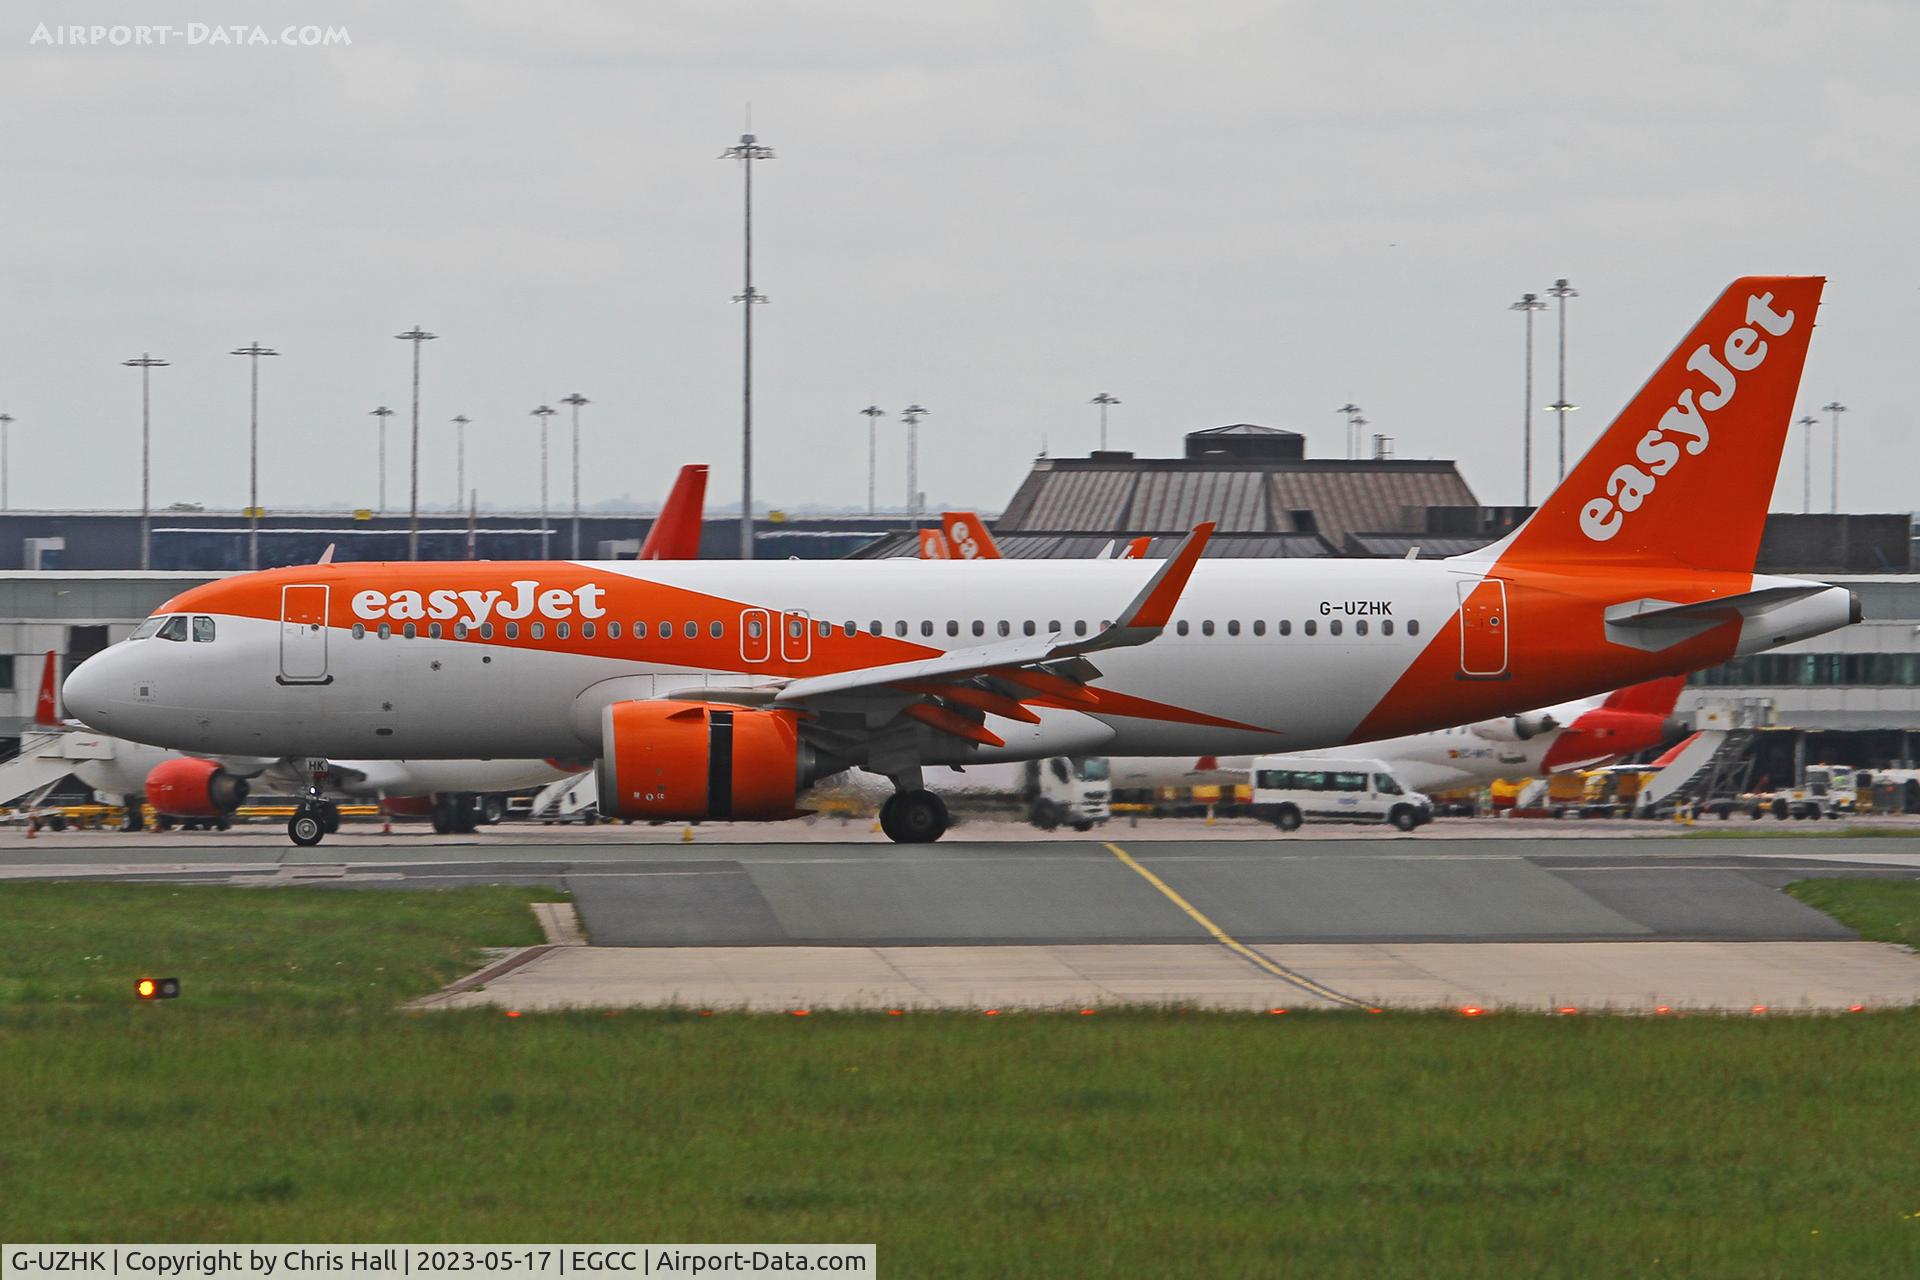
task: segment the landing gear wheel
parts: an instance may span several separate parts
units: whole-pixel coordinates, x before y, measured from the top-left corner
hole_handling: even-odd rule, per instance
[[[325,824],[320,816],[312,811],[302,810],[289,819],[287,830],[290,838],[294,844],[303,847],[310,847],[318,845],[326,834]]]
[[[897,793],[888,796],[881,807],[877,817],[883,833],[896,842],[902,839],[895,828],[894,823],[898,807],[897,802],[899,797]]]
[[[340,824],[340,814],[338,805],[328,802],[321,807],[319,814],[326,834],[334,834],[338,832]]]
[[[924,790],[897,793],[882,810],[882,828],[894,841],[902,843],[923,843],[935,841],[948,830],[949,818],[946,807],[936,794]],[[891,822],[887,811],[891,808]]]

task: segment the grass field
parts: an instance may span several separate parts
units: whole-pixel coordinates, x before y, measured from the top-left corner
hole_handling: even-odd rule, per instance
[[[1867,878],[1837,878],[1803,881],[1788,886],[1787,891],[1801,901],[1831,915],[1865,938],[1920,949],[1920,881]]]
[[[71,1240],[612,1240],[877,1241],[889,1275],[1887,1276],[1920,1273],[1920,1182],[1912,1137],[1920,1112],[1920,1014],[1721,1019],[1284,1015],[789,1016],[404,1014],[392,1007],[471,965],[479,948],[531,941],[523,889],[425,894],[8,885],[0,895],[7,997],[0,1023],[0,1238]],[[179,972],[188,997],[162,1005],[132,1005],[130,978],[155,966]]]

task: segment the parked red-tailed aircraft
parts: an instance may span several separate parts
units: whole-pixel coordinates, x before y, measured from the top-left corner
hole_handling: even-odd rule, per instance
[[[604,812],[659,819],[790,817],[813,780],[857,766],[894,782],[881,824],[898,841],[934,840],[947,826],[945,807],[922,781],[927,766],[1053,756],[1265,753],[1364,742],[1525,711],[1758,652],[1846,625],[1857,613],[1847,590],[1752,571],[1823,283],[1818,277],[1757,277],[1734,282],[1536,513],[1507,539],[1470,555],[1437,561],[1200,560],[1212,526],[1198,525],[1166,561],[472,562],[313,566],[242,575],[182,593],[137,634],[82,665],[66,683],[67,706],[95,728],[195,752],[410,757],[595,755]],[[151,638],[175,619],[211,619],[217,641],[173,645]]]
[[[919,531],[918,556],[923,559],[1002,559],[1002,552],[981,517],[971,512],[944,512],[941,530],[923,529]],[[1134,537],[1119,551],[1117,559],[1141,559],[1150,541],[1149,537]],[[1098,558],[1113,558],[1113,549],[1110,543],[1107,552]]]

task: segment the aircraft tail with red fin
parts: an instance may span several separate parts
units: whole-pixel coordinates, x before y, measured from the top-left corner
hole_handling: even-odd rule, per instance
[[[62,722],[58,714],[57,693],[57,676],[58,660],[56,651],[49,651],[45,654],[42,677],[36,702],[36,708],[33,723],[40,728],[62,728]]]
[[[637,558],[641,560],[693,560],[699,558],[703,519],[704,497],[709,468],[703,464],[689,464],[681,468],[670,493],[644,541]]]

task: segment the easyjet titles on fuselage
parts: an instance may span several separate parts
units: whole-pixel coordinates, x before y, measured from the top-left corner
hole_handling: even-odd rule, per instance
[[[493,616],[514,621],[536,614],[551,621],[573,618],[598,619],[607,613],[599,602],[606,589],[593,583],[571,588],[543,588],[536,580],[516,580],[510,584],[511,591],[438,589],[428,591],[367,589],[356,592],[351,600],[354,616],[364,621],[455,620],[482,625]]]
[[[1737,388],[1736,372],[1752,372],[1765,361],[1769,346],[1758,330],[1779,338],[1792,328],[1796,315],[1790,310],[1782,314],[1772,310],[1773,293],[1748,296],[1745,315],[1748,325],[1736,329],[1724,340],[1721,359],[1714,356],[1710,344],[1702,344],[1690,354],[1685,367],[1711,381],[1711,389],[1699,390],[1697,406],[1694,387],[1681,391],[1675,404],[1662,415],[1658,427],[1644,434],[1634,452],[1646,470],[1627,463],[1616,468],[1606,481],[1606,496],[1589,499],[1581,511],[1579,526],[1585,536],[1595,542],[1608,541],[1621,531],[1627,514],[1637,510],[1657,487],[1657,477],[1665,476],[1679,461],[1682,447],[1663,433],[1684,439],[1687,454],[1700,455],[1709,447],[1710,433],[1704,414],[1721,410],[1732,400]]]

